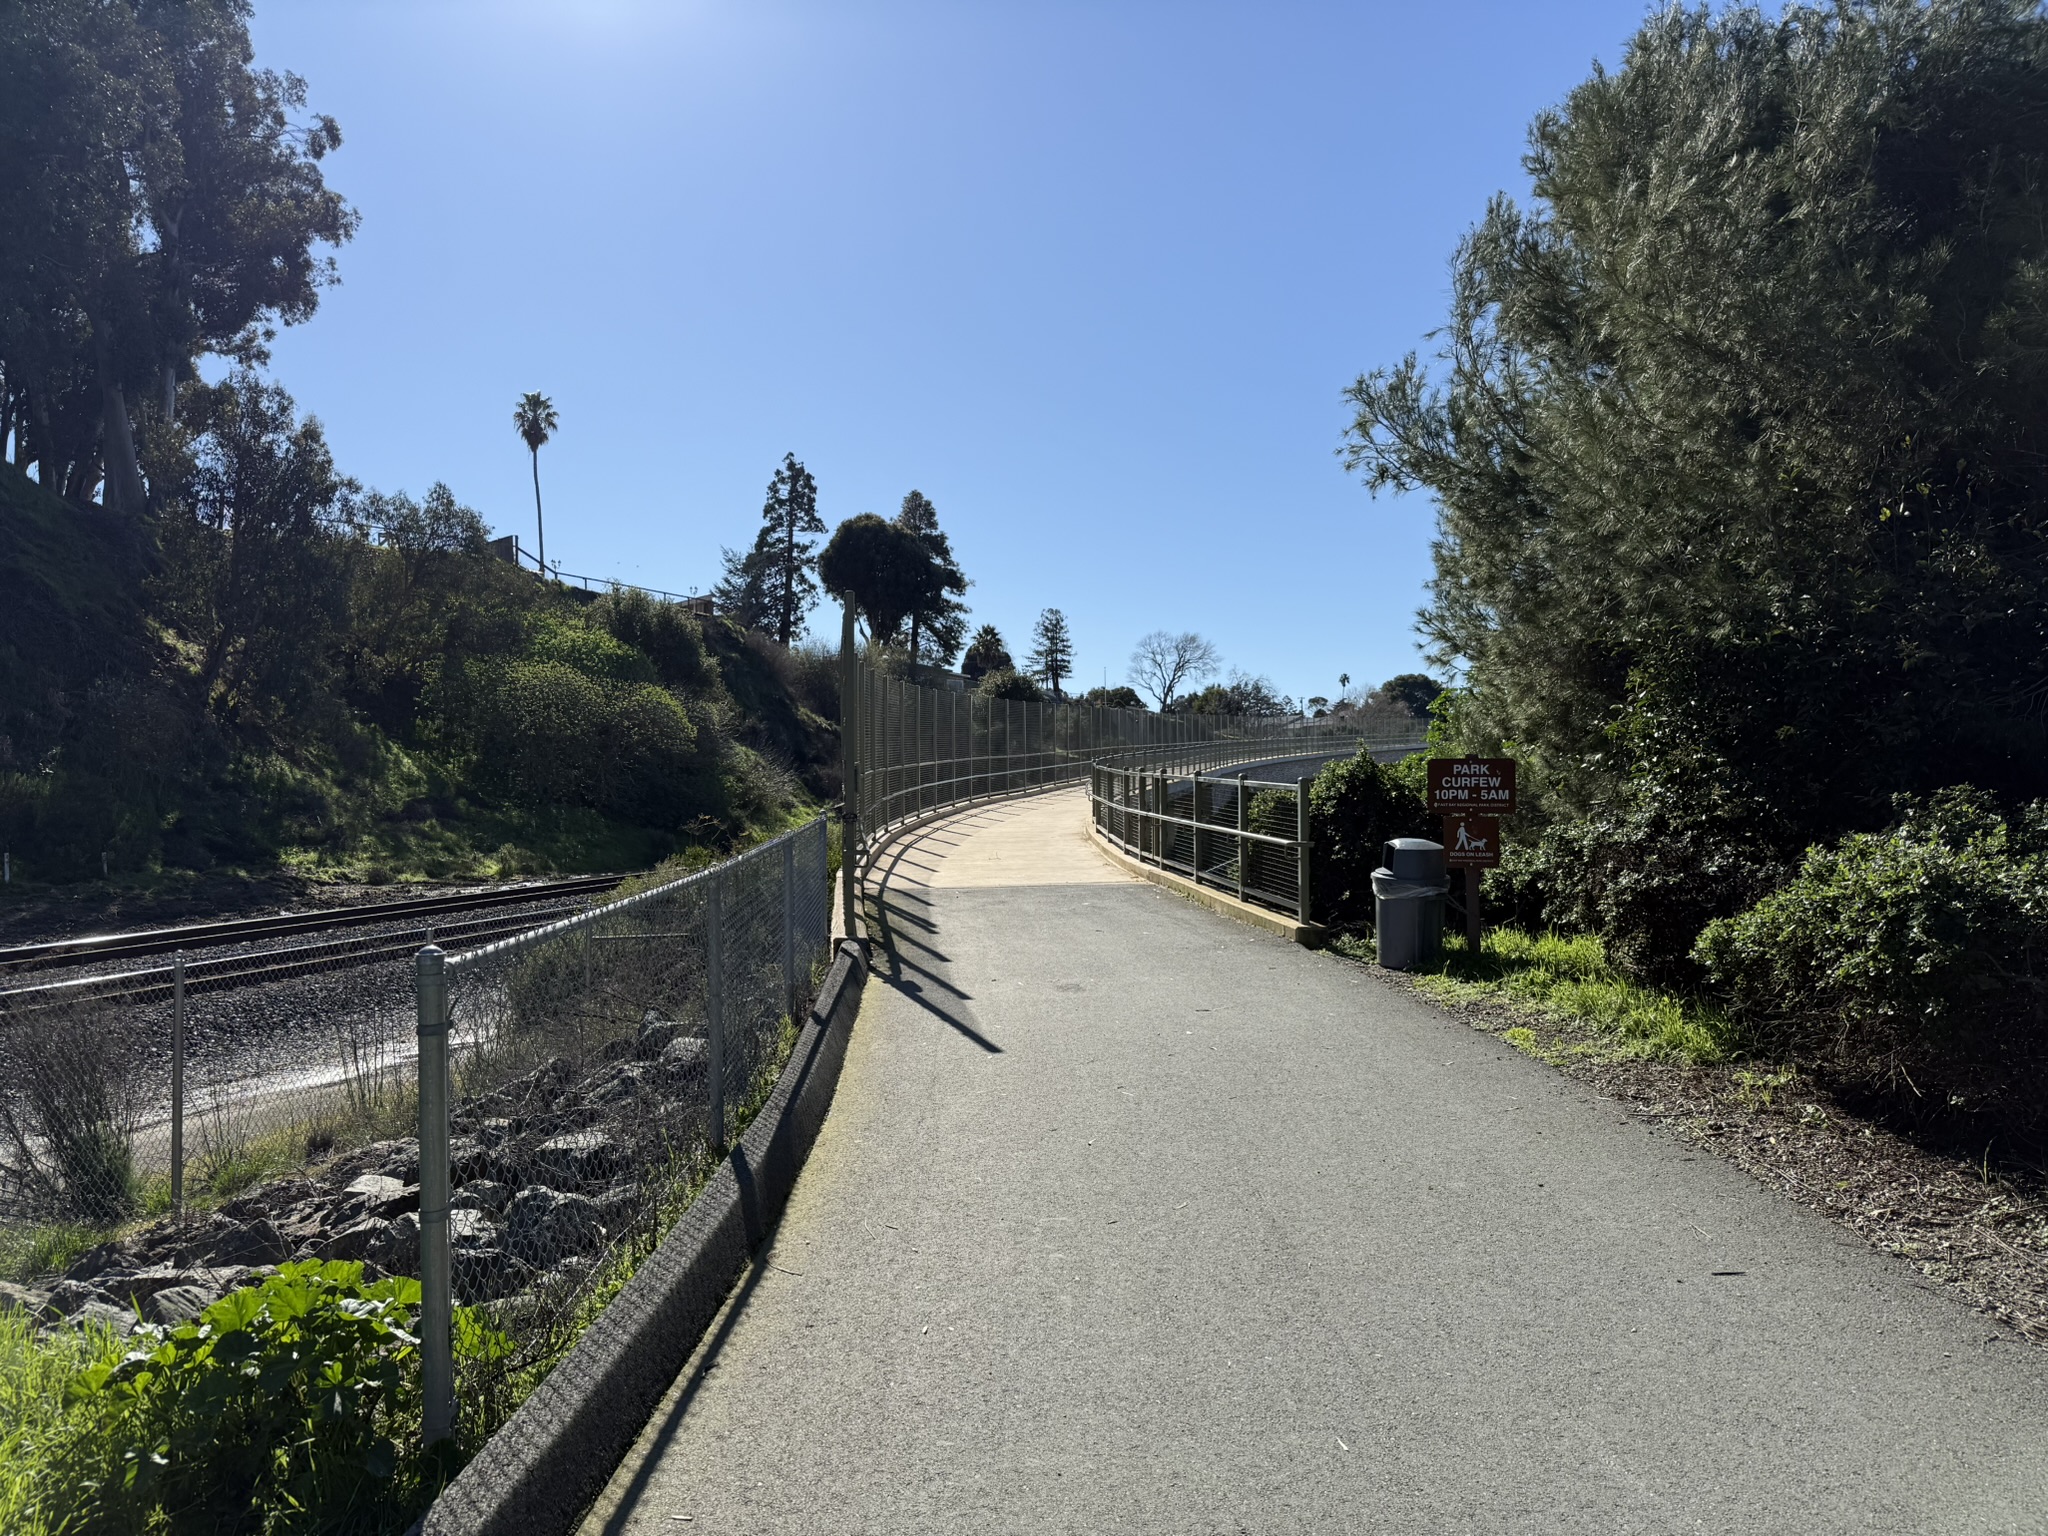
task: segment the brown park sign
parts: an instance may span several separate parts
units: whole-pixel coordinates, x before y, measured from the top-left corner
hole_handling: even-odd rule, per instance
[[[1447,866],[1453,869],[1496,868],[1500,861],[1499,818],[1448,812],[1444,817],[1444,843]]]
[[[1496,817],[1512,813],[1515,809],[1516,762],[1506,758],[1429,759],[1427,766],[1429,811],[1448,816],[1461,812]]]

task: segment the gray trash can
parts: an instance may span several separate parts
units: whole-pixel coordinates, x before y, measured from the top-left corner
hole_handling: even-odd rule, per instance
[[[1379,963],[1391,969],[1414,970],[1434,962],[1441,955],[1444,910],[1449,884],[1445,851],[1441,844],[1418,838],[1398,838],[1383,844],[1383,865],[1372,874],[1375,903],[1375,931]]]

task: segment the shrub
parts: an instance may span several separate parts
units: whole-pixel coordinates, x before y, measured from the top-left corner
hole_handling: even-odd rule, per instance
[[[1782,882],[1786,872],[1770,837],[1752,818],[1687,794],[1637,793],[1581,818],[1550,827],[1532,853],[1516,859],[1502,879],[1518,920],[1600,935],[1611,963],[1633,981],[1668,989],[1696,990],[1702,979],[1693,957],[1694,944],[1708,922],[1739,912]]]
[[[1314,778],[1309,793],[1313,895],[1312,915],[1327,925],[1364,927],[1372,922],[1373,902],[1370,875],[1381,862],[1382,845],[1391,838],[1428,835],[1429,823],[1423,800],[1397,768],[1375,762],[1363,749],[1356,756],[1327,764]]]
[[[115,1008],[81,1004],[7,1022],[0,1071],[12,1091],[0,1096],[0,1173],[35,1214],[97,1224],[117,1221],[132,1213],[137,1201],[131,1135],[139,1113],[137,1067],[140,1047],[135,1026]]]
[[[231,1292],[191,1322],[173,1327],[139,1327],[125,1356],[86,1368],[72,1388],[73,1398],[101,1420],[100,1465],[79,1468],[85,1530],[168,1529],[197,1532],[371,1532],[404,1526],[421,1469],[403,1453],[417,1437],[420,1406],[415,1322],[419,1283],[401,1278],[364,1284],[359,1263],[289,1263],[259,1284]]]
[[[656,600],[641,589],[618,587],[592,605],[589,617],[614,639],[648,657],[660,682],[666,685],[695,691],[715,687],[718,681],[718,668],[706,651],[700,626],[695,618],[679,604]]]
[[[991,699],[1032,702],[1042,702],[1048,697],[1036,680],[1010,669],[998,669],[985,673],[975,691],[984,698]]]
[[[1979,791],[1947,790],[1920,804],[1901,796],[1899,823],[1882,834],[1851,834],[1832,847],[1812,848],[1795,878],[1739,915],[1709,923],[1695,947],[1698,961],[1753,1040],[1767,1052],[1815,1061],[1875,1090],[1929,1099],[1928,1108],[1996,1107],[2038,1121],[2042,1086],[2048,1079],[2048,860],[2043,851],[2048,805],[2038,804],[2009,826]]]

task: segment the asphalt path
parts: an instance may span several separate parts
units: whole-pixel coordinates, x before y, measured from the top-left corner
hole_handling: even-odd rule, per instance
[[[968,813],[899,843],[882,899],[888,926],[833,1110],[777,1233],[585,1527],[587,1532],[1171,1532],[2030,1533],[2048,1530],[2048,1353],[2022,1344],[1839,1228],[1339,958],[1298,949],[1112,872],[1088,845],[1079,797],[1065,794]]]

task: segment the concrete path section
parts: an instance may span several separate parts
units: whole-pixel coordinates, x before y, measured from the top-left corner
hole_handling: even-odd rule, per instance
[[[585,1527],[588,1533],[1622,1533],[2048,1533],[2048,1353],[2019,1344],[1844,1232],[1341,960],[1246,930],[1094,860],[1075,795],[993,806],[921,831],[894,851],[882,897],[888,925],[834,1107],[772,1244]]]

